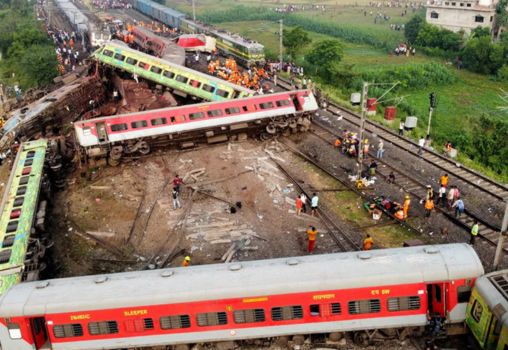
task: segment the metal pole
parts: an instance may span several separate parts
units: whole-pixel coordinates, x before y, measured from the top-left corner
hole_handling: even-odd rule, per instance
[[[433,112],[433,108],[431,107],[429,107],[429,117],[427,131],[427,137],[431,136],[430,135],[431,121]]]
[[[493,266],[493,270],[497,270],[501,259],[501,254],[503,250],[503,246],[505,235],[507,231],[508,227],[508,201],[507,199],[505,210],[498,242],[496,249]]]
[[[368,83],[364,81],[363,85],[361,99],[361,115],[359,135],[358,142],[359,140],[358,149],[357,159],[358,171],[358,176],[357,180],[360,180],[362,168],[363,152],[362,153],[363,145],[364,124],[365,122],[367,109],[368,87]]]
[[[283,64],[283,19],[280,19],[279,24],[280,24],[279,33],[279,69],[282,70]]]
[[[192,5],[193,19],[194,23],[196,21],[195,6],[195,0],[192,0]]]

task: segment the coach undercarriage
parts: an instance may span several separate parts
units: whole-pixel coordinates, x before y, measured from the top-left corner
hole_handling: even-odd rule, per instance
[[[107,164],[111,166],[117,166],[123,157],[132,156],[136,157],[148,155],[154,149],[161,149],[169,147],[175,147],[179,149],[187,149],[195,147],[199,144],[212,144],[230,141],[241,141],[249,137],[267,140],[280,135],[284,136],[309,131],[311,123],[311,117],[309,113],[297,115],[292,115],[268,119],[262,119],[211,128],[158,136],[151,136],[116,142],[105,142],[99,146],[87,147],[82,155],[82,162],[89,167],[103,166]]]

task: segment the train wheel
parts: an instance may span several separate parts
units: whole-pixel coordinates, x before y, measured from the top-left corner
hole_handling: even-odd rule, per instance
[[[119,165],[120,161],[119,159],[114,159],[110,157],[109,159],[108,157],[108,164],[111,166],[115,167]]]
[[[354,343],[360,346],[364,346],[365,347],[369,345],[369,336],[366,331],[362,331],[358,332],[355,332],[353,337]]]
[[[147,142],[143,141],[139,144],[138,151],[143,155],[147,155],[150,151],[150,147]]]
[[[266,131],[268,134],[272,134],[272,135],[276,134],[276,127],[274,123],[271,123],[266,126]]]
[[[263,132],[260,135],[260,139],[263,141],[265,141],[270,139],[274,136],[270,134],[265,132]]]

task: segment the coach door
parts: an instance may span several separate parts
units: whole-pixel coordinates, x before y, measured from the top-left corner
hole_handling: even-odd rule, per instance
[[[98,138],[99,142],[107,142],[108,140],[106,127],[104,122],[99,122],[101,123],[96,123],[96,126]]]
[[[427,285],[428,303],[429,311],[432,316],[438,314],[444,317],[446,316],[445,299],[445,287],[446,287],[444,283],[438,283],[432,284]]]
[[[303,109],[303,107],[299,98],[297,94],[294,94],[293,97],[293,103],[296,111],[302,111]]]
[[[43,350],[43,349],[47,350],[51,349],[48,336],[45,319],[44,317],[39,317],[30,319],[30,324],[35,347],[35,349],[39,350]]]

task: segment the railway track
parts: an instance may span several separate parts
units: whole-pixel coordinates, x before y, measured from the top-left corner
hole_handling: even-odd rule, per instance
[[[317,214],[322,220],[322,221],[327,228],[330,235],[340,249],[345,252],[349,251],[360,250],[360,245],[351,236],[351,234],[340,228],[331,217],[327,208],[321,204]],[[300,193],[304,193],[310,201],[313,191],[310,187],[303,184],[299,181],[283,166],[278,162],[274,160],[280,169],[298,188]],[[319,167],[319,165],[313,164],[315,165]]]
[[[502,201],[508,201],[508,187],[491,179],[480,173],[468,168],[462,166],[455,161],[439,153],[429,149],[424,149],[423,158],[426,162],[440,169],[470,185],[495,198]],[[365,119],[365,129],[367,133],[374,134],[397,147],[419,157],[418,152],[418,144],[409,138],[399,135],[391,130],[372,121]],[[340,115],[351,124],[357,127],[360,127],[360,115],[352,111],[340,106],[333,102],[329,102],[326,110],[335,115]],[[286,80],[278,78],[278,85],[284,89],[288,90],[292,88],[291,84]]]
[[[418,155],[419,146],[412,140],[398,134],[387,128],[367,119],[365,123],[365,130],[368,134],[375,135],[394,146],[424,161],[428,164],[450,175],[465,184],[470,185],[496,200],[506,202],[508,201],[508,187],[489,178],[471,169],[465,168],[453,160],[430,149],[425,149],[422,156]],[[479,235],[489,244],[496,246],[499,238],[500,225],[489,221],[480,215],[466,209],[464,214],[460,218],[456,218],[450,211],[436,208],[451,221],[469,232],[476,219],[479,224]],[[383,161],[387,168],[398,174],[398,184],[406,191],[415,197],[420,199],[425,196],[425,184],[404,172],[398,170]],[[331,101],[325,110],[335,116],[340,116],[350,124],[359,129],[361,116]],[[278,78],[277,85],[284,89],[292,89],[291,83],[286,80]],[[313,119],[313,124],[321,128],[327,128],[321,123]],[[508,253],[508,241],[503,244],[504,251]],[[377,172],[384,176],[383,170],[378,168]],[[335,132],[331,132],[335,137],[339,137]]]
[[[448,208],[436,206],[435,210],[445,216],[449,220],[469,233],[475,220],[477,220],[479,225],[479,237],[491,245],[497,246],[499,231],[499,227],[492,224],[483,218],[466,211],[460,218],[456,218],[453,211]],[[406,172],[401,171],[381,159],[375,158],[375,152],[370,151],[369,155],[371,159],[375,159],[378,164],[383,166],[378,166],[376,173],[386,179],[392,171],[396,176],[396,180],[395,184],[399,186],[415,200],[419,200],[425,197],[427,184],[411,176]],[[312,133],[328,144],[329,144],[333,151],[336,152],[333,141],[341,136],[327,127],[323,125],[315,123],[315,125],[319,131],[315,130]],[[508,254],[508,241],[503,246],[504,251]]]

